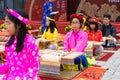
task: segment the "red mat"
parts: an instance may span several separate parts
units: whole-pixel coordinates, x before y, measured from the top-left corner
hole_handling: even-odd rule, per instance
[[[120,49],[120,46],[115,46],[117,47],[112,50],[116,50]]]
[[[101,61],[106,61],[115,53],[111,52],[104,52],[104,54],[103,55],[99,57],[99,56],[94,59]]]
[[[72,80],[101,80],[101,79],[103,75],[106,70],[105,68],[97,67],[89,66],[91,67],[89,67],[86,69],[81,73]]]

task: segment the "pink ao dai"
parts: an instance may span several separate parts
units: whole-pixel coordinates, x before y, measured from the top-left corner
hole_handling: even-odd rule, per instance
[[[39,57],[38,50],[39,52],[38,47],[36,41],[33,37],[28,34],[27,34],[24,42],[24,46],[21,52],[17,53],[15,51],[17,40],[15,36],[15,39],[12,45],[8,47],[5,48],[6,58],[6,63],[2,64],[0,64],[0,74],[5,74],[5,75],[2,80],[38,80],[37,77],[38,72],[39,68]]]

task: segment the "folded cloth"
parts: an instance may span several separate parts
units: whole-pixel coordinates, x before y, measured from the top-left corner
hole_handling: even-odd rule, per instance
[[[84,68],[86,68],[92,64],[89,64],[85,55],[81,55],[83,56],[80,56],[74,59],[74,63],[77,64],[81,64],[80,60],[81,62],[82,60],[82,64]]]
[[[91,64],[89,64],[85,55],[81,55],[83,56],[80,56],[74,59],[74,65],[64,64],[62,64],[62,68],[68,70],[82,70],[82,67],[87,68],[89,66],[91,66]]]
[[[92,64],[95,63],[95,58],[93,57],[91,58],[87,57],[87,59],[88,63]]]
[[[80,70],[80,65],[79,64],[71,65],[66,64],[62,64],[62,68],[66,70],[73,70],[77,71]]]

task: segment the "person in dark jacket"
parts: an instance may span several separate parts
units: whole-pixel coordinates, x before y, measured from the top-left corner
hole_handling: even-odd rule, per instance
[[[108,40],[108,38],[105,42],[104,48],[105,47],[116,47],[116,30],[115,26],[114,26],[111,24],[110,23],[111,15],[109,14],[104,14],[103,17],[103,23],[101,27],[100,28],[102,32],[103,37],[110,38],[114,38],[112,40]]]

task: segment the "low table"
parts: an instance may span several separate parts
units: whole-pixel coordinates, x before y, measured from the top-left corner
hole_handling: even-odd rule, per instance
[[[60,74],[53,74],[47,73],[39,72],[38,76],[42,78],[40,79],[44,78],[43,79],[56,80],[71,80],[76,76],[79,74],[80,74],[81,71],[77,71],[69,70],[61,70]]]

